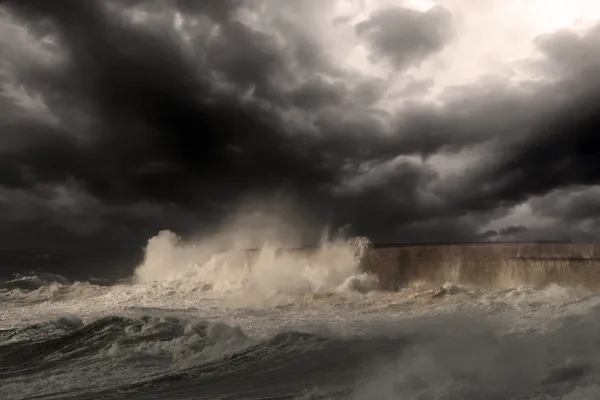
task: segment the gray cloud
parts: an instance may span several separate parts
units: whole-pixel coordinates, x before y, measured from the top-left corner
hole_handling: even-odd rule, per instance
[[[480,235],[481,239],[487,240],[502,241],[507,241],[513,240],[521,234],[528,232],[528,228],[522,225],[513,225],[503,228],[502,228],[497,231],[493,230],[489,230]]]
[[[398,69],[404,69],[413,65],[417,65],[424,59],[431,54],[441,50],[448,40],[451,32],[452,15],[440,5],[423,12],[401,7],[381,10],[374,13],[366,20],[356,25],[356,32],[367,40],[373,51],[373,61],[377,61],[381,58],[388,58]]]
[[[566,29],[561,30],[552,34],[548,34],[542,35],[535,40],[536,45],[547,57],[546,62],[543,66],[553,72],[567,77],[597,71],[600,66],[600,60],[598,60],[598,43],[600,43],[600,26],[597,26],[584,34],[577,33]]]
[[[342,102],[347,91],[343,83],[330,83],[326,82],[321,78],[314,78],[305,82],[299,87],[293,91],[291,95],[294,105],[303,109],[316,110],[329,106],[337,106]]]
[[[549,218],[558,221],[568,221],[574,224],[578,224],[596,220],[600,217],[600,186],[580,186],[568,187],[551,191],[543,196],[535,197],[529,201],[532,209],[534,209],[537,215],[543,218]]]

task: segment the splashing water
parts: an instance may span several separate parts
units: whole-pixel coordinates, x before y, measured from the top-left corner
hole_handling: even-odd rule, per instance
[[[181,283],[211,290],[220,294],[241,293],[267,297],[277,293],[322,293],[346,290],[368,291],[377,287],[377,278],[360,270],[360,262],[371,243],[365,238],[353,238],[349,240],[325,241],[316,252],[311,251],[309,256],[300,249],[280,249],[267,243],[257,250],[238,250],[216,251],[209,245],[182,242],[174,233],[165,231],[150,240],[147,247],[144,262],[135,270],[135,283],[162,282]]]
[[[28,274],[0,284],[0,399],[94,399],[98,398],[241,399],[301,399],[518,400],[585,400],[598,398],[600,377],[600,349],[596,338],[600,319],[600,295],[584,289],[553,285],[542,288],[519,286],[492,290],[449,283],[417,282],[398,291],[379,291],[376,279],[360,269],[370,242],[364,238],[324,239],[320,247],[309,249],[283,247],[273,240],[261,240],[254,250],[246,251],[247,242],[224,247],[219,240],[184,241],[167,230],[149,240],[144,259],[129,282],[99,285],[96,281],[72,282],[62,276]]]

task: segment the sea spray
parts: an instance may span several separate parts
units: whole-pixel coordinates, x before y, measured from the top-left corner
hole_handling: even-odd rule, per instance
[[[227,250],[215,249],[211,242],[185,242],[172,232],[164,231],[149,240],[143,263],[135,271],[135,283],[164,282],[183,282],[212,290],[219,293],[245,292],[257,295],[269,296],[278,293],[301,293],[310,292],[317,293],[356,289],[360,291],[370,290],[376,288],[376,278],[362,271],[360,267],[361,261],[370,245],[367,238],[336,239],[326,241],[316,248],[296,249],[281,249],[265,241],[259,249],[235,249]]]

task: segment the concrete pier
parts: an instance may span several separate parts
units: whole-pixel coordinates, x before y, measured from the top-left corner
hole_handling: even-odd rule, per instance
[[[445,244],[377,244],[368,249],[361,261],[361,269],[376,275],[383,290],[395,290],[415,282],[427,282],[440,285],[448,282],[481,287],[499,289],[524,285],[538,287],[543,287],[553,283],[565,286],[581,286],[592,289],[600,289],[600,244],[548,243],[467,243]],[[309,259],[318,255],[321,251],[318,247],[289,250],[280,250],[290,255]]]
[[[377,245],[368,251],[362,262],[362,268],[377,275],[383,289],[394,289],[415,281],[427,281],[437,283],[451,282],[490,288],[513,287],[517,285],[545,286],[554,283],[567,286],[582,286],[600,290],[600,244],[544,243],[475,243],[469,244]]]
[[[554,283],[564,286],[578,286],[600,290],[600,244],[587,244],[540,242],[533,243],[466,243],[444,244],[375,244],[368,249],[362,258],[360,265],[362,270],[377,275],[382,290],[395,290],[415,282],[427,282],[441,285],[447,282],[495,289],[512,288],[519,286],[543,287]],[[281,249],[279,254],[306,259],[322,258],[323,253],[320,247],[307,247],[298,249]],[[259,251],[250,249],[247,253],[249,263],[252,263]],[[334,262],[336,253],[327,255]]]

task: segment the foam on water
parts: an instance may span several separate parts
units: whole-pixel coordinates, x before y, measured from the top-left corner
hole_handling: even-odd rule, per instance
[[[165,231],[149,241],[144,261],[135,271],[132,281],[110,285],[49,279],[36,286],[5,285],[0,291],[0,398],[23,399],[34,397],[63,399],[114,398],[120,393],[134,399],[291,398],[317,399],[334,398],[371,399],[596,399],[600,380],[600,342],[596,339],[600,324],[600,295],[584,289],[551,285],[541,289],[523,286],[491,291],[449,282],[442,287],[421,281],[395,292],[376,291],[375,279],[359,270],[360,260],[369,243],[364,240],[329,240],[309,258],[293,251],[279,251],[267,241],[252,256],[237,250],[222,251],[217,245],[200,241],[186,242]]]
[[[28,377],[3,376],[1,389],[16,399],[46,393],[56,393],[45,398],[69,398],[64,393],[79,393],[83,399],[91,381],[96,382],[93,390],[102,391],[114,387],[128,387],[132,398],[151,398],[156,387],[171,398],[210,398],[228,393],[245,392],[250,399],[286,390],[301,398],[408,399],[493,399],[518,398],[539,399],[584,398],[595,391],[594,380],[600,377],[600,353],[595,333],[600,326],[599,296],[588,292],[555,286],[540,290],[521,288],[496,292],[446,285],[444,295],[435,289],[409,288],[397,293],[313,293],[294,304],[258,309],[226,309],[216,299],[203,304],[199,296],[197,308],[184,310],[174,308],[187,294],[169,292],[168,285],[137,284],[110,288],[94,288],[98,293],[86,300],[80,297],[33,305],[48,315],[61,310],[62,314],[43,327],[25,328],[10,341],[19,343],[78,332],[75,344],[53,351],[51,358],[35,359],[31,363],[52,370],[52,381],[48,382],[29,370]],[[293,342],[299,352],[270,347],[231,359],[226,357],[268,340],[289,329],[323,335],[336,343],[324,347],[320,342]],[[381,350],[377,341],[384,337],[405,339]],[[215,381],[236,378],[242,386],[212,386]],[[120,297],[132,308],[110,308],[109,301]],[[149,303],[153,292],[154,308],[134,306],[142,297]],[[101,313],[130,315],[131,319],[99,318]],[[251,390],[242,384],[251,380],[257,385]],[[362,344],[347,341],[354,337],[364,338]],[[319,367],[320,376],[309,374],[310,369]],[[359,351],[351,365],[346,357]],[[76,311],[75,315],[65,314],[64,309]],[[27,354],[20,350],[19,361]],[[75,359],[67,354],[79,354]]]

